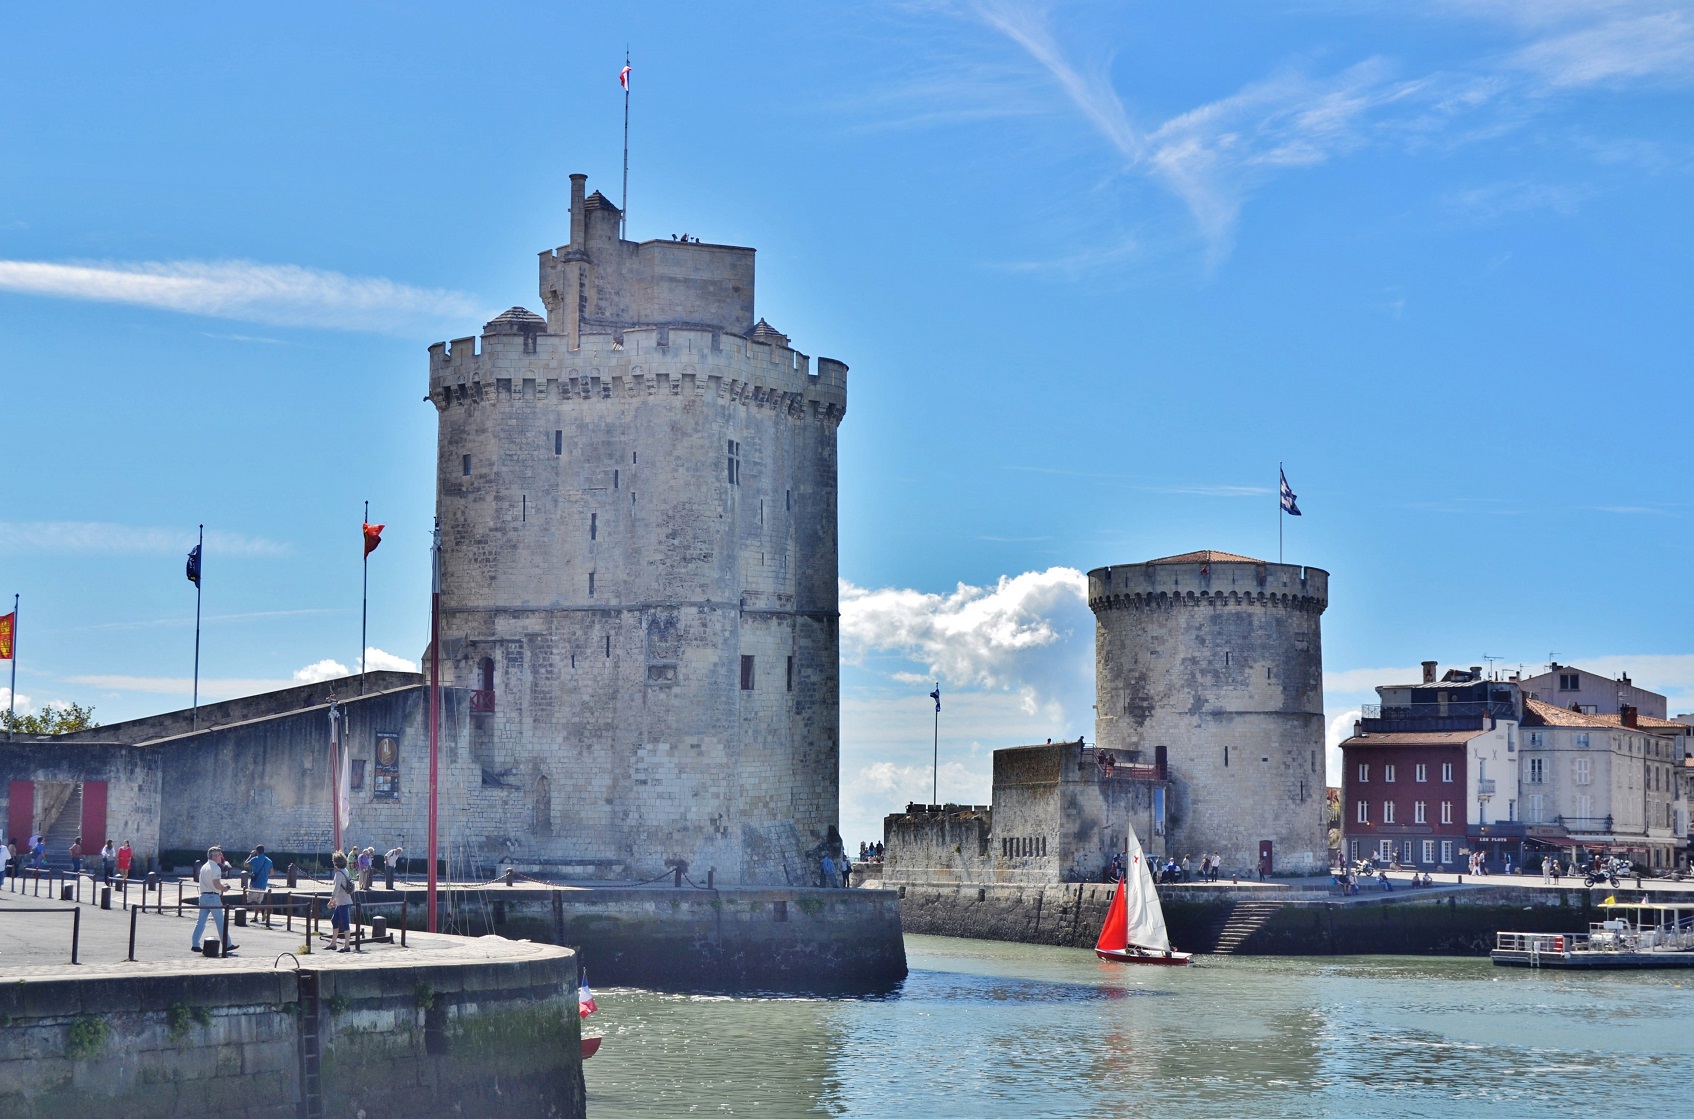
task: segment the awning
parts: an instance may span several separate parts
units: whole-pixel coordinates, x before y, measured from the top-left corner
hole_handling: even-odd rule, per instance
[[[1555,837],[1541,837],[1531,836],[1526,838],[1525,842],[1553,848],[1572,847],[1577,846],[1579,841],[1567,836]]]

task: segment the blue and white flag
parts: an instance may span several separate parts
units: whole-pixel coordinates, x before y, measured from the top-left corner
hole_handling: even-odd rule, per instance
[[[939,713],[941,709],[941,699],[940,694],[939,685],[937,682],[935,690],[928,694],[935,702],[935,712]]]
[[[1296,503],[1297,496],[1290,487],[1286,479],[1285,473],[1279,469],[1280,483],[1280,500],[1282,510],[1290,515],[1297,516],[1302,515]]]

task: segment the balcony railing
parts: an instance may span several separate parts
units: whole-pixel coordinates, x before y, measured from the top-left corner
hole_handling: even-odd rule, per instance
[[[480,690],[470,692],[470,711],[474,714],[492,714],[495,710],[495,692],[491,690]]]
[[[1497,785],[1496,779],[1485,779],[1478,779],[1477,791],[1479,796],[1491,796],[1495,794]]]

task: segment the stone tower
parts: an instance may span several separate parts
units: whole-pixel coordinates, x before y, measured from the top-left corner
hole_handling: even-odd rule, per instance
[[[1096,617],[1097,744],[1103,750],[1122,751],[1128,761],[1167,762],[1172,791],[1165,850],[1178,857],[1221,851],[1226,868],[1255,868],[1268,849],[1274,871],[1320,871],[1327,863],[1326,790],[1320,618],[1327,605],[1327,571],[1203,550],[1133,565],[1100,568],[1089,573],[1089,600]]]
[[[442,534],[442,662],[444,678],[469,694],[468,748],[481,782],[464,791],[465,834],[484,854],[585,874],[649,878],[684,860],[693,878],[745,883],[809,883],[813,852],[836,837],[838,790],[837,428],[845,412],[847,366],[831,359],[812,361],[754,313],[754,249],[694,242],[622,240],[619,209],[571,175],[570,244],[540,254],[540,294],[547,318],[514,307],[485,325],[482,336],[430,347],[429,397],[439,413],[437,513]]]

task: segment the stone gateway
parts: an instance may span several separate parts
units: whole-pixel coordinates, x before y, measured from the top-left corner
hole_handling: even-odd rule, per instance
[[[1096,617],[1097,745],[1125,760],[1167,768],[1173,801],[1168,806],[1166,850],[1176,856],[1221,852],[1225,868],[1311,873],[1327,864],[1324,734],[1320,618],[1327,605],[1327,572],[1316,568],[1272,563],[1222,552],[1200,551],[1132,565],[1099,568],[1089,573],[1089,600]]]

